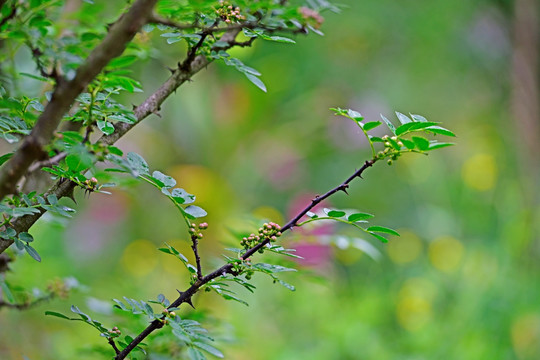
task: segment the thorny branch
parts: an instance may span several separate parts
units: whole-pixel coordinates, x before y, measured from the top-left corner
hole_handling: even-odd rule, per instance
[[[316,197],[303,209],[297,215],[281,228],[281,232],[291,230],[303,216],[321,202],[331,196],[340,191],[347,193],[346,191],[352,181],[358,177],[360,178],[364,171],[375,163],[377,158],[366,161],[361,168],[357,170],[341,184],[328,191],[324,194]],[[180,296],[175,301],[171,303],[168,309],[177,308],[183,303],[191,304],[191,297],[196,294],[201,287],[218,277],[228,274],[233,274],[233,265],[228,263],[222,266],[204,277],[200,278],[184,292],[180,292]],[[135,337],[131,343],[114,357],[115,360],[123,359],[148,336],[154,331],[165,326],[161,320],[157,319],[149,324],[139,335]],[[246,251],[242,258],[244,260],[248,258],[260,249],[266,246],[270,240],[265,240]]]
[[[49,294],[32,301],[21,303],[15,303],[15,304],[7,302],[0,300],[0,308],[4,307],[7,308],[15,309],[20,310],[25,310],[33,307],[50,300],[54,298],[56,296],[52,293]]]
[[[172,74],[157,90],[138,106],[134,110],[136,121],[132,123],[120,123],[114,124],[115,130],[111,135],[104,135],[97,141],[104,145],[112,145],[140,122],[152,114],[158,114],[162,103],[183,84],[191,79],[191,77],[210,64],[214,60],[203,55],[196,55],[196,51],[191,51],[191,62],[183,61],[176,69],[172,70]],[[34,138],[32,134],[40,135],[43,129],[37,130],[39,123],[36,126],[12,159],[5,164],[0,171],[0,199],[14,190],[14,186],[27,170],[42,153],[42,145]],[[256,37],[244,42],[236,42],[236,37],[243,28],[251,29],[258,28],[263,28],[268,32],[286,31],[295,34],[308,32],[303,26],[293,29],[266,26],[256,22],[250,21],[223,27],[208,27],[200,29],[208,35],[220,32],[225,32],[218,40],[229,44],[225,47],[220,47],[221,50],[226,50],[234,46],[248,46],[252,44]],[[57,181],[44,195],[54,194],[57,198],[68,197],[73,198],[73,191],[77,184],[69,181]],[[46,211],[41,209],[40,213],[24,216],[16,219],[12,224],[17,233],[27,231]],[[58,106],[51,106],[52,102],[57,98],[64,102],[63,96],[67,96],[59,90],[67,86],[60,78],[53,99],[40,118],[44,117],[50,105],[54,110],[52,115],[61,117],[64,111],[58,111]],[[0,239],[0,253],[4,252],[13,242],[13,239]],[[159,19],[149,11],[142,16],[146,23],[157,22]],[[124,21],[125,15],[111,27],[109,34],[116,32],[115,28],[122,27],[116,24]],[[57,126],[51,123],[45,125],[47,131],[53,133]],[[177,26],[173,22],[169,21],[166,25]],[[30,151],[32,159],[25,157]],[[139,0],[138,3],[144,3],[148,1]],[[108,62],[115,56],[109,56]],[[69,101],[68,108],[73,101]],[[68,84],[69,86],[77,77]]]
[[[92,51],[86,60],[78,69],[74,78],[69,81],[59,77],[51,99],[38,119],[30,134],[25,139],[14,155],[0,170],[0,201],[7,195],[15,192],[17,183],[24,175],[33,162],[44,156],[44,147],[49,143],[63,116],[69,109],[77,97],[86,87],[102,70],[112,59],[122,54],[127,45],[147,21],[149,15],[158,0],[137,0],[124,15],[120,17],[118,21],[112,25],[104,40]]]

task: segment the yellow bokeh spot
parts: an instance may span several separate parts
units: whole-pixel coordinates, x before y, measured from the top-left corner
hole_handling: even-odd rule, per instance
[[[413,261],[418,258],[422,251],[422,243],[418,236],[412,232],[407,230],[399,230],[398,232],[402,235],[399,237],[395,237],[388,243],[386,248],[388,255],[392,261],[398,264],[404,264],[409,263]]]
[[[519,359],[540,359],[540,315],[536,313],[530,313],[522,316],[515,320],[511,329],[512,345]]]
[[[431,282],[425,279],[419,278],[414,278],[406,281],[400,290],[398,296],[398,301],[396,310],[396,314],[398,322],[403,328],[409,331],[417,331],[424,327],[432,318],[432,303],[437,291],[435,285]]]
[[[445,236],[435,239],[429,246],[428,253],[430,261],[434,267],[444,272],[451,273],[459,268],[464,252],[464,247],[460,241],[450,236]]]
[[[158,253],[156,245],[147,240],[141,239],[131,243],[125,248],[120,261],[122,266],[126,271],[134,276],[143,276],[149,274],[156,266],[158,261],[157,259]]]
[[[253,215],[259,218],[269,220],[267,221],[272,221],[278,224],[283,224],[283,217],[281,213],[276,209],[272,207],[266,206],[262,206],[257,208],[253,211]]]
[[[462,168],[462,176],[466,185],[475,190],[484,191],[492,189],[495,185],[497,174],[497,163],[492,155],[480,153],[482,154],[477,154],[469,158],[464,164]]]

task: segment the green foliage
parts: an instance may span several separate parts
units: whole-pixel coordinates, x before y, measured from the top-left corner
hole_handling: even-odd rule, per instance
[[[367,223],[373,215],[355,210],[324,209],[324,215],[307,211],[308,220],[291,222],[283,227],[270,221],[252,233],[238,238],[240,249],[232,248],[235,256],[224,256],[226,263],[214,272],[203,273],[198,245],[209,224],[192,222],[207,216],[206,210],[194,204],[197,198],[178,186],[173,177],[151,168],[143,157],[133,152],[126,153],[112,145],[114,137],[141,121],[152,112],[157,113],[163,101],[182,83],[192,78],[195,65],[212,61],[220,62],[240,72],[253,84],[264,92],[268,90],[259,71],[245,64],[249,60],[231,51],[234,47],[249,47],[258,39],[283,44],[297,44],[289,35],[315,33],[321,35],[322,12],[327,10],[337,12],[337,8],[324,0],[309,0],[304,7],[295,2],[268,0],[255,1],[240,0],[233,3],[228,1],[191,0],[186,1],[160,1],[145,25],[121,56],[108,60],[97,76],[90,79],[73,95],[70,110],[62,114],[62,124],[54,133],[54,138],[38,150],[43,153],[28,171],[26,177],[38,173],[57,181],[47,189],[36,189],[6,197],[0,205],[3,216],[0,238],[13,242],[18,252],[24,251],[39,263],[42,258],[33,246],[34,240],[22,220],[48,212],[70,218],[74,210],[60,203],[61,197],[74,198],[73,191],[62,193],[59,189],[66,184],[83,189],[86,195],[95,192],[109,194],[101,189],[114,185],[102,179],[120,182],[112,173],[124,173],[153,186],[177,208],[186,227],[195,261],[191,262],[176,248],[168,244],[158,250],[177,258],[186,269],[186,281],[191,286],[172,303],[161,293],[156,300],[144,301],[125,296],[122,300],[114,299],[114,306],[125,319],[138,319],[153,330],[168,328],[177,343],[191,359],[206,359],[206,353],[222,359],[224,354],[212,345],[214,340],[198,321],[176,314],[183,302],[192,305],[192,295],[202,290],[215,293],[223,298],[247,305],[246,301],[237,296],[237,286],[253,293],[256,288],[251,277],[260,272],[292,292],[295,287],[277,276],[282,272],[296,272],[294,268],[264,262],[252,263],[252,257],[267,252],[301,260],[294,250],[275,244],[283,232],[319,220],[332,220],[350,225],[386,243],[386,235],[400,236],[395,230]],[[134,3],[111,3],[103,7],[89,0],[73,15],[78,26],[67,28],[61,0],[35,0],[23,2],[11,0],[1,10],[0,46],[7,50],[0,55],[2,76],[7,79],[0,88],[0,136],[9,144],[20,142],[46,121],[43,112],[54,107],[55,101],[63,101],[62,85],[77,78],[97,57],[93,51],[115,28],[111,24]],[[418,115],[396,114],[400,123],[397,128],[382,115],[382,121],[367,121],[356,111],[337,108],[334,112],[350,119],[358,125],[369,143],[372,154],[370,166],[380,160],[395,161],[403,154],[411,152],[425,154],[432,150],[452,145],[431,139],[435,135],[455,136],[452,132]],[[134,71],[145,59],[152,58],[166,46],[169,52],[185,51],[185,56],[167,82],[142,103],[151,109],[144,115],[125,98],[145,89]],[[56,311],[45,311],[46,315],[72,321],[81,321],[97,330],[117,354],[115,358],[131,356],[129,349],[146,354],[146,344],[135,336],[125,335],[115,326],[110,329],[73,305],[70,310],[78,317],[70,317]],[[35,67],[33,72],[21,71],[15,60],[22,48]],[[365,239],[340,237],[362,251],[378,254]],[[12,304],[16,299],[2,275],[0,279],[1,294]],[[0,165],[9,165],[19,150],[11,148],[0,157]],[[392,134],[379,137],[369,133],[378,129],[384,121]],[[27,94],[18,86],[22,79],[33,86],[35,94]],[[101,171],[103,162],[111,162],[114,166]],[[330,195],[346,188],[337,187]],[[382,144],[383,149],[377,152],[376,148]]]

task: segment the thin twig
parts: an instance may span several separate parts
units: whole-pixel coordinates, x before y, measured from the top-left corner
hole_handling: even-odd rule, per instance
[[[192,29],[201,28],[200,27],[197,22],[189,24],[181,24],[170,19],[164,18],[154,13],[153,14],[149,16],[148,23],[151,24],[158,24],[167,26],[175,28],[179,30],[188,30]]]
[[[14,309],[21,310],[25,310],[29,308],[34,307],[40,304],[40,303],[48,301],[54,298],[56,296],[52,293],[46,296],[42,297],[30,302],[18,303],[13,304],[0,300],[0,308],[4,307]]]
[[[48,159],[41,161],[33,163],[29,168],[28,171],[30,173],[42,168],[43,167],[49,167],[55,165],[56,165],[61,161],[67,156],[67,152],[61,152],[56,155]]]
[[[120,351],[117,346],[113,338],[111,336],[109,339],[108,337],[108,342],[111,346],[117,355],[118,354],[120,353]]]
[[[197,279],[201,281],[203,277],[202,273],[202,269],[200,256],[198,250],[198,237],[196,233],[191,235],[192,245],[191,247],[193,251],[195,257],[197,270]]]
[[[16,12],[16,6],[12,6],[10,13],[5,16],[1,21],[0,19],[0,28],[8,21],[15,16]],[[0,4],[0,10],[1,8],[5,2],[4,0],[4,2]]]

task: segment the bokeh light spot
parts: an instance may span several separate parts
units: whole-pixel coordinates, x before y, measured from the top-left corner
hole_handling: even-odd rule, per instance
[[[126,271],[134,276],[143,276],[148,274],[156,267],[158,254],[157,247],[151,241],[140,239],[129,244],[124,251],[121,258],[121,265]]]
[[[413,261],[418,258],[422,251],[422,243],[418,236],[412,232],[407,230],[399,230],[398,232],[402,235],[399,237],[393,237],[388,243],[386,248],[388,255],[393,262],[399,264],[404,264],[409,263]]]
[[[443,236],[434,240],[429,246],[428,253],[430,261],[435,268],[444,272],[451,273],[458,269],[459,266],[463,257],[464,247],[460,241],[450,236]]]
[[[517,318],[512,325],[511,331],[512,343],[514,349],[519,359],[536,359],[540,358],[540,315],[536,313],[530,313]]]
[[[467,186],[475,190],[484,191],[492,189],[495,185],[497,174],[497,166],[494,157],[489,154],[482,154],[477,154],[469,158],[464,164],[462,168],[462,176],[464,181]]]
[[[432,303],[436,293],[436,288],[434,284],[426,279],[418,278],[413,278],[406,281],[400,290],[398,296],[398,301],[396,309],[396,314],[398,322],[403,328],[409,331],[416,331],[422,328],[432,320]]]

